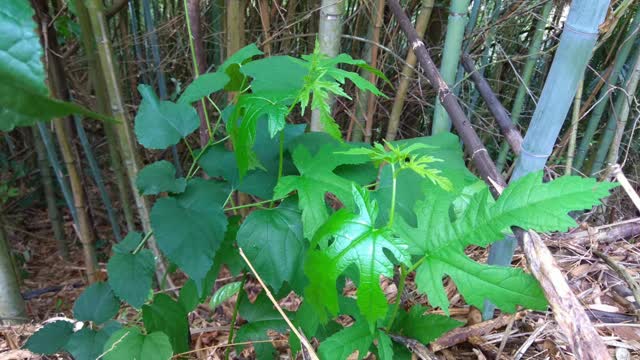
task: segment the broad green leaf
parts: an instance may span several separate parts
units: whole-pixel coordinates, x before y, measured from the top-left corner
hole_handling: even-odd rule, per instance
[[[265,282],[277,292],[286,281],[292,285],[302,272],[302,263],[306,247],[302,232],[302,224],[301,215],[296,205],[288,201],[284,201],[278,208],[253,211],[245,220],[241,226],[237,238],[238,244],[244,251],[251,262]]]
[[[255,56],[264,54],[258,49],[256,45],[252,43],[242,48],[230,56],[223,63],[218,70],[218,72],[223,72],[229,76],[230,80],[225,87],[225,91],[239,91],[243,90],[248,86],[249,82],[246,76],[240,71],[243,65],[250,61]]]
[[[222,90],[230,80],[229,76],[227,74],[220,72],[212,72],[214,73],[209,73],[198,76],[191,84],[187,86],[177,102],[179,103],[186,104],[190,104],[207,96],[215,92]]]
[[[170,101],[159,100],[149,85],[140,84],[138,89],[143,98],[142,102],[135,117],[135,123],[134,130],[140,144],[149,149],[165,149],[170,146],[175,145],[183,138],[189,135],[199,127],[199,118],[194,108],[187,104],[183,103],[174,103]]]
[[[369,327],[366,322],[356,322],[354,325],[347,327],[328,338],[321,343],[318,350],[319,355],[321,359],[346,359],[357,350],[358,354],[357,359],[362,359],[367,353],[374,340],[374,336],[370,331]]]
[[[213,310],[219,306],[225,301],[229,299],[239,292],[243,283],[238,281],[236,282],[228,283],[221,287],[214,293],[208,306]]]
[[[30,336],[25,345],[25,348],[34,353],[48,355],[52,355],[63,350],[73,333],[73,325],[71,322],[63,321],[56,321],[46,324],[31,336]]]
[[[174,353],[181,353],[189,350],[189,324],[186,311],[181,304],[175,301],[166,294],[157,294],[154,298],[152,303],[142,306],[142,315],[145,328],[149,333],[160,332],[168,336]]]
[[[379,284],[381,275],[392,277],[394,266],[385,251],[391,254],[399,261],[406,264],[410,261],[407,251],[407,246],[397,238],[393,237],[388,228],[374,228],[377,212],[377,204],[369,200],[369,195],[366,190],[352,186],[352,193],[357,213],[343,209],[332,215],[327,222],[320,227],[315,235],[305,263],[305,271],[310,283],[305,291],[306,299],[324,314],[327,308],[331,314],[336,315],[339,309],[338,296],[336,289],[336,281],[350,266],[354,266],[358,272],[357,305],[371,327],[375,326],[376,321],[384,317],[388,309],[387,301]],[[329,243],[329,238],[334,241]]]
[[[235,245],[242,217],[239,215],[228,217],[228,225],[224,240],[215,257],[214,266],[219,266],[226,265],[232,275],[238,275],[246,266],[245,262],[240,256],[237,248]]]
[[[463,323],[446,316],[432,314],[424,315],[426,308],[420,305],[414,305],[408,313],[403,310],[399,312],[392,327],[392,332],[417,340],[424,344],[428,344],[435,340],[447,332],[463,325]]]
[[[136,254],[116,252],[112,255],[107,264],[107,269],[109,277],[108,282],[116,296],[130,305],[138,309],[145,303],[149,296],[155,271],[155,260],[152,252],[147,249],[143,249]]]
[[[253,304],[248,301],[247,296],[244,296],[239,306],[239,312],[240,316],[249,322],[238,329],[234,342],[237,343],[255,341],[260,341],[253,344],[256,353],[257,359],[274,359],[273,355],[275,350],[272,343],[263,341],[269,340],[268,331],[285,332],[288,328],[285,322],[264,293],[260,293]],[[241,347],[237,345],[237,350]]]
[[[137,232],[129,232],[123,240],[113,246],[114,253],[130,253],[138,247],[142,240],[142,234]]]
[[[75,360],[95,360],[101,355],[105,344],[111,335],[109,332],[102,330],[96,331],[88,328],[84,328],[72,334],[68,342],[65,346],[65,349],[72,355]]]
[[[136,175],[136,186],[141,194],[146,195],[156,195],[162,192],[179,193],[183,192],[186,187],[186,180],[183,178],[176,179],[176,170],[173,164],[165,160],[161,160],[146,166]]]
[[[393,344],[389,336],[379,329],[377,333],[378,345],[378,355],[380,360],[393,360],[394,358]]]
[[[74,316],[77,320],[84,321],[91,321],[97,324],[103,323],[112,318],[118,313],[120,306],[119,302],[108,283],[104,282],[98,282],[88,286],[75,302],[73,309]]]
[[[223,205],[228,197],[229,191],[227,184],[203,179],[190,180],[184,193],[174,196],[162,198],[156,201],[151,212],[151,222],[158,245],[164,254],[194,280],[200,290],[202,281],[213,264],[214,257],[223,240],[227,224],[227,219],[223,210]]]
[[[308,69],[300,64],[298,60],[289,56],[273,56],[250,62],[244,65],[241,70],[244,74],[252,77],[251,88],[254,93],[283,93],[296,95],[300,92],[304,85],[304,79],[308,72]]]
[[[124,359],[147,360],[168,360],[173,356],[171,344],[167,335],[161,332],[153,332],[144,336],[138,327],[130,327],[118,331],[111,335],[104,347],[103,351],[104,355],[103,360],[120,360]]]
[[[196,308],[200,302],[200,298],[197,287],[194,281],[190,279],[190,280],[185,283],[180,290],[179,295],[178,301],[182,306],[185,310],[188,313],[196,309]]]
[[[0,102],[0,131],[9,131],[18,126],[29,126],[41,121],[73,114],[81,114],[104,121],[114,121],[109,117],[95,113],[75,104],[52,99],[45,84],[45,71],[41,60],[43,53],[39,37],[36,31],[38,27],[34,21],[34,12],[28,1],[5,1],[0,9],[0,28],[3,34],[0,40]]]
[[[332,193],[347,206],[353,206],[352,189],[352,182],[337,175],[333,171],[337,166],[345,164],[355,164],[366,162],[366,159],[335,154],[333,145],[325,145],[314,156],[306,147],[298,146],[293,153],[293,161],[301,175],[297,176],[286,176],[281,178],[274,191],[274,197],[279,198],[284,197],[292,191],[298,191],[299,205],[302,210],[304,237],[311,239],[316,230],[328,219],[328,212],[325,200],[325,193]]]

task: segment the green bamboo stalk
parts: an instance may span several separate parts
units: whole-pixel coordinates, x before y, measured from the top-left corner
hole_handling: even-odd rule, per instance
[[[444,81],[452,88],[459,65],[459,61],[461,54],[467,20],[467,16],[470,0],[451,0],[445,42],[441,61],[440,72]],[[432,127],[432,135],[450,131],[451,127],[451,122],[446,111],[438,98],[435,108]]]
[[[574,0],[571,5],[554,59],[537,106],[528,130],[525,136],[521,152],[517,160],[511,182],[529,173],[544,169],[547,160],[551,153],[587,65],[599,34],[599,26],[604,19],[608,9],[609,0]],[[508,266],[511,261],[516,243],[512,236],[491,246],[489,257],[489,264]],[[495,307],[490,303],[486,301],[483,314],[486,319],[492,317]]]
[[[213,0],[211,3],[211,23],[214,39],[211,43],[211,50],[206,52],[212,55],[208,62],[209,63],[216,66],[220,64],[224,61],[224,50],[223,52],[225,41],[223,36],[224,28],[223,24],[224,14],[224,0]]]
[[[600,91],[598,98],[598,102],[592,112],[577,151],[574,168],[578,169],[582,168],[594,135],[597,129],[601,119],[609,103],[609,99],[613,89],[616,85],[621,71],[628,59],[634,44],[635,40],[638,36],[640,25],[640,6],[638,6],[633,20],[627,30],[625,34],[624,40],[617,53],[613,69],[605,84]]]
[[[412,49],[409,49],[405,64],[400,75],[400,81],[396,90],[396,94],[392,108],[391,114],[389,119],[387,132],[385,137],[387,141],[392,141],[396,138],[400,123],[400,118],[404,105],[410,82],[417,60],[416,56]],[[434,6],[435,0],[422,0],[420,9],[417,18],[415,27],[419,37],[423,37],[430,19],[432,11]],[[477,4],[481,1],[476,0]]]
[[[137,67],[142,75],[143,83],[150,83],[146,69],[145,70],[143,66],[145,63],[143,56],[143,52],[138,39],[139,30],[139,26],[135,6],[135,1],[129,1],[128,6],[130,18],[131,28],[131,33],[133,37],[134,47],[134,51],[136,55]],[[81,25],[81,28],[86,28]]]
[[[543,37],[547,23],[548,23],[550,14],[554,4],[553,1],[548,1],[543,8],[539,19],[537,22],[535,32],[528,50],[527,60],[524,66],[521,77],[520,82],[511,110],[511,116],[512,122],[516,125],[519,123],[521,115],[524,109],[524,105],[529,91],[529,87],[536,64],[539,58]],[[498,171],[503,171],[506,161],[509,149],[508,143],[506,141],[502,144],[496,164]]]
[[[605,158],[608,152],[607,164],[612,165],[617,163],[619,148],[629,115],[630,111],[630,105],[638,87],[638,82],[640,78],[640,50],[637,49],[630,62],[630,67],[631,71],[625,86],[625,90],[620,92],[617,97],[613,112],[609,117],[607,128],[601,139],[596,157],[591,170],[591,176],[595,176],[603,168]]]
[[[584,84],[584,80],[582,79],[579,84],[577,90],[576,95],[574,99],[572,115],[572,120],[570,130],[570,136],[568,148],[567,153],[567,158],[565,171],[565,175],[571,175],[573,171],[573,163],[574,159],[577,140],[578,125],[580,118],[580,112],[583,89]]]
[[[69,253],[61,217],[56,201],[55,190],[52,179],[51,168],[47,159],[47,153],[42,139],[38,131],[37,127],[33,126],[32,130],[34,145],[37,155],[39,172],[42,180],[43,190],[47,206],[47,213],[51,224],[54,237],[59,253],[63,259],[68,260]]]
[[[330,57],[336,57],[340,51],[340,48],[343,23],[343,16],[345,9],[345,0],[322,0],[321,5],[319,24],[318,37],[320,52]],[[312,111],[310,131],[323,131],[323,127],[320,121],[320,111],[316,109]],[[332,108],[335,101],[334,97],[330,97],[329,101]]]
[[[24,323],[28,321],[25,304],[20,291],[19,283],[7,238],[4,229],[3,217],[0,211],[0,289],[3,289],[0,292],[0,324],[5,325],[10,325]]]
[[[463,44],[463,49],[462,53],[464,54],[468,53],[471,46],[473,42],[471,36],[476,26],[480,11],[482,2],[482,0],[474,0],[472,6],[467,24],[465,30],[465,34]],[[465,73],[464,67],[461,65],[459,65],[458,70],[456,76],[455,84],[460,84],[462,80]],[[458,96],[463,86],[457,86],[453,89],[454,95]]]
[[[105,207],[109,221],[111,225],[114,237],[118,242],[122,240],[122,234],[121,234],[119,222],[115,213],[111,200],[104,183],[101,172],[88,139],[80,118],[76,115],[74,115],[74,121],[77,133],[86,158],[88,162],[91,174],[97,187],[102,201]]]

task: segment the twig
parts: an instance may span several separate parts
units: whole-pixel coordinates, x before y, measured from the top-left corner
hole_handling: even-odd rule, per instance
[[[638,210],[640,211],[640,197],[635,191],[633,187],[628,180],[622,171],[620,165],[616,164],[612,166],[612,175],[616,177],[616,178],[628,195]]]
[[[292,331],[299,339],[303,345],[307,350],[312,360],[320,360],[316,354],[314,349],[305,337],[303,337],[290,320],[279,305],[277,301],[273,296],[270,291],[261,278],[255,269],[252,264],[243,252],[242,248],[238,248],[239,252],[241,256],[248,266],[264,290],[266,294]]]
[[[539,336],[549,323],[544,323],[544,324],[535,330],[529,337],[520,347],[517,351],[513,358],[513,360],[519,360],[524,355],[527,350]]]
[[[599,257],[623,279],[627,283],[631,290],[634,298],[637,304],[640,304],[640,285],[636,282],[625,268],[610,257],[599,251],[594,249],[592,249],[593,254]]]
[[[393,340],[409,349],[415,355],[422,360],[438,360],[438,357],[424,345],[417,340],[398,335],[388,334],[389,337]]]
[[[435,352],[451,347],[466,341],[471,337],[476,336],[482,336],[487,334],[495,329],[500,328],[507,325],[512,318],[520,319],[527,313],[523,311],[510,315],[504,315],[492,320],[482,322],[471,326],[454,329],[431,344],[431,350]]]

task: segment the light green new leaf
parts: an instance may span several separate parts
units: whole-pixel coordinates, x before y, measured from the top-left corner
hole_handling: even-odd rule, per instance
[[[181,304],[175,301],[169,296],[165,294],[157,294],[154,298],[152,303],[142,306],[142,315],[145,328],[149,333],[156,332],[161,332],[168,336],[174,353],[182,353],[189,350],[189,324],[187,316],[187,312]]]
[[[216,252],[223,240],[227,224],[227,219],[222,208],[229,194],[229,188],[227,184],[210,180],[195,179],[190,180],[184,193],[174,196],[158,199],[151,210],[151,222],[158,245],[164,254],[196,282],[200,291],[202,285],[201,282],[206,276],[213,263]]]
[[[104,360],[120,360],[125,359],[148,360],[168,360],[173,356],[171,344],[167,335],[161,332],[154,332],[147,335],[143,334],[137,326],[120,330],[112,334],[104,347]]]
[[[41,121],[69,115],[74,113],[81,114],[104,121],[113,121],[108,117],[92,112],[76,104],[60,101],[50,98],[48,90],[45,84],[45,74],[44,67],[41,61],[43,54],[39,37],[36,31],[38,27],[33,19],[35,13],[28,1],[5,1],[0,9],[0,28],[3,34],[0,38],[0,100],[0,131],[9,131],[18,126],[29,126]]]
[[[224,285],[217,290],[212,297],[209,306],[212,311],[219,306],[225,301],[229,299],[233,296],[238,293],[242,286],[242,282],[233,282]]]
[[[370,331],[369,327],[366,322],[357,322],[351,326],[347,327],[331,336],[322,342],[319,347],[318,352],[321,359],[332,359],[341,360],[345,359],[358,350],[358,355],[357,359],[362,359],[368,353],[369,347],[373,344],[374,336]]]
[[[199,126],[199,118],[194,108],[187,104],[183,103],[174,103],[170,101],[162,101],[158,99],[150,86],[141,84],[138,89],[143,98],[142,102],[135,117],[135,123],[134,130],[140,144],[149,149],[165,149],[172,145],[176,144],[183,138],[195,131]]]
[[[277,292],[286,281],[292,286],[300,276],[306,246],[302,232],[302,225],[301,214],[296,205],[288,201],[284,201],[280,206],[274,209],[258,210],[254,211],[248,216],[239,229],[237,238],[238,244],[243,250],[265,282]]]
[[[30,336],[25,345],[25,348],[34,353],[48,355],[52,355],[63,350],[73,333],[73,323],[66,321],[55,321],[45,325],[31,336]]]
[[[424,315],[427,308],[420,305],[414,305],[408,313],[401,309],[396,318],[392,327],[392,332],[417,340],[424,344],[428,344],[435,340],[447,332],[463,325],[463,323],[446,316],[432,314]]]
[[[314,156],[305,146],[298,146],[293,152],[293,160],[301,176],[286,176],[281,178],[274,191],[274,197],[281,198],[293,191],[297,191],[299,199],[299,205],[302,210],[304,237],[311,239],[316,230],[329,218],[324,196],[328,192],[334,194],[347,206],[353,205],[352,188],[352,182],[335,174],[334,170],[340,165],[349,164],[359,164],[367,161],[366,157],[362,158],[340,155],[334,153],[336,146],[324,145]]]
[[[186,180],[183,178],[176,179],[176,170],[173,164],[165,160],[161,160],[145,166],[136,176],[136,186],[142,195],[156,195],[162,192],[179,193],[184,191],[186,187]]]
[[[74,318],[81,321],[91,321],[97,324],[101,324],[112,318],[118,313],[120,305],[111,288],[106,282],[98,282],[88,286],[75,302],[73,309]]]
[[[149,296],[155,271],[155,262],[153,254],[149,249],[143,249],[136,254],[115,251],[107,263],[108,278],[108,282],[115,295],[135,308],[139,309],[146,301]]]
[[[326,319],[326,309],[335,316],[339,311],[338,295],[336,288],[336,280],[351,266],[355,266],[358,272],[357,304],[361,312],[371,327],[375,326],[376,321],[384,317],[388,309],[387,301],[379,284],[381,275],[392,277],[394,265],[385,253],[385,249],[402,263],[408,264],[410,259],[407,253],[407,245],[397,238],[393,237],[389,229],[385,228],[378,229],[374,227],[378,209],[376,203],[369,200],[369,195],[366,190],[356,188],[354,184],[352,188],[352,195],[358,212],[356,213],[343,209],[332,215],[318,230],[314,238],[305,263],[305,272],[310,282],[305,291],[305,299],[311,301]],[[329,238],[334,240],[329,245]]]
[[[229,76],[227,74],[219,72],[212,72],[214,73],[209,73],[198,76],[191,84],[187,86],[185,90],[180,97],[177,102],[181,104],[190,104],[207,96],[215,92],[222,90],[230,80]]]
[[[377,333],[378,345],[378,355],[380,360],[393,360],[394,358],[393,344],[389,336],[379,329]]]

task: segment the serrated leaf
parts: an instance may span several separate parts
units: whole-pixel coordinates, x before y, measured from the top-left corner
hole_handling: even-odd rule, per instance
[[[156,195],[162,192],[179,193],[183,192],[186,187],[186,180],[183,178],[176,178],[176,170],[173,164],[165,160],[161,160],[145,166],[136,176],[136,186],[142,195]]]
[[[150,217],[157,243],[161,250],[172,262],[176,264],[188,275],[195,280],[200,290],[202,281],[213,264],[214,257],[223,240],[227,224],[227,219],[222,208],[229,194],[228,184],[210,180],[194,179],[190,180],[184,193],[174,196],[159,199],[153,206]]]
[[[149,85],[140,84],[138,89],[143,98],[135,118],[135,124],[134,129],[139,143],[148,149],[165,149],[170,146],[175,145],[183,138],[195,131],[199,126],[199,118],[194,108],[187,104],[183,103],[174,103],[170,101],[159,100]]]
[[[107,282],[98,282],[87,287],[75,302],[73,309],[74,318],[81,321],[91,321],[97,324],[101,324],[114,317],[119,312],[120,304]]]
[[[72,334],[68,342],[65,346],[65,349],[72,355],[75,360],[95,360],[102,354],[104,346],[111,334],[103,330],[97,331],[88,328],[84,328]]]
[[[329,218],[324,196],[328,192],[334,194],[347,206],[353,206],[352,189],[352,182],[337,175],[333,171],[337,166],[345,164],[355,164],[366,162],[366,158],[360,158],[335,155],[335,147],[326,144],[313,157],[308,149],[300,145],[293,151],[293,160],[301,176],[286,176],[281,178],[274,191],[274,197],[279,198],[284,197],[292,191],[298,191],[299,205],[302,210],[304,236],[310,239],[318,228]]]
[[[319,347],[318,352],[321,359],[345,359],[358,350],[358,355],[357,359],[362,359],[368,352],[369,347],[372,345],[374,338],[366,322],[356,322],[355,324],[336,333],[322,342]]]
[[[7,1],[0,9],[0,25],[3,35],[0,41],[0,94],[0,131],[9,131],[18,126],[30,126],[40,121],[67,116],[74,113],[105,121],[113,121],[111,118],[88,110],[78,105],[49,98],[49,92],[45,84],[45,71],[41,60],[43,53],[39,37],[36,31],[38,27],[33,19],[34,12],[28,1]]]
[[[113,291],[119,298],[135,308],[139,309],[147,300],[152,286],[152,282],[155,272],[155,260],[152,252],[147,249],[143,249],[136,254],[115,252],[108,261],[107,266],[108,276],[109,274],[108,282]]]
[[[169,339],[174,353],[181,353],[189,351],[189,324],[186,311],[181,304],[175,301],[166,294],[158,294],[154,297],[153,302],[142,307],[142,313],[145,329],[150,333],[157,332],[161,332],[166,335]]]
[[[49,355],[52,355],[62,350],[69,340],[73,332],[73,325],[71,322],[63,321],[57,321],[46,324],[31,336],[30,336],[25,345],[25,348],[34,353]]]
[[[222,90],[230,80],[229,76],[222,72],[215,72],[211,73],[208,73],[198,76],[192,83],[187,86],[177,102],[179,103],[190,104],[207,96],[215,92]]]
[[[285,282],[289,282],[292,286],[302,271],[302,263],[306,246],[302,233],[302,225],[301,214],[296,205],[287,200],[278,207],[274,209],[258,210],[252,212],[245,220],[239,229],[237,238],[238,244],[243,250],[264,281],[277,292]]]
[[[229,299],[239,292],[242,286],[242,282],[233,282],[224,285],[217,290],[212,297],[209,306],[213,311],[225,301]]]
[[[135,360],[168,360],[173,356],[171,344],[167,335],[161,332],[156,332],[146,335],[142,334],[138,327],[132,327],[119,330],[111,335],[104,347],[104,354],[103,359],[108,360],[137,359]]]
[[[408,313],[401,309],[396,318],[392,327],[392,332],[420,341],[423,344],[428,344],[435,340],[447,332],[463,325],[463,323],[446,316],[432,314],[424,315],[426,308],[420,305],[414,305]]]
[[[387,312],[388,305],[379,283],[381,275],[393,277],[394,265],[384,252],[387,251],[399,261],[406,264],[410,261],[407,251],[407,245],[393,236],[387,228],[375,228],[374,224],[377,216],[377,204],[369,200],[369,194],[363,189],[357,189],[354,184],[352,188],[352,195],[358,212],[356,213],[343,209],[332,215],[327,222],[320,227],[315,235],[305,263],[305,273],[309,279],[310,284],[305,290],[306,299],[316,306],[326,319],[325,308],[333,315],[338,314],[339,306],[336,285],[338,278],[351,266],[355,266],[358,272],[357,304],[361,312],[371,327],[374,327],[377,320],[383,318]],[[329,243],[330,238],[334,241]]]

